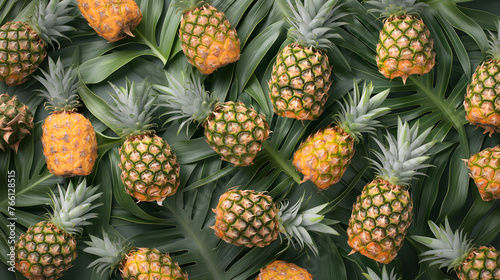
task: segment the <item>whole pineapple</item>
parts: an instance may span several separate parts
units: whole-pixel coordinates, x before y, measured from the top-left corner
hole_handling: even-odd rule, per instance
[[[376,7],[368,11],[375,13],[380,13],[385,18],[383,27],[379,35],[379,40],[376,51],[376,61],[379,71],[387,78],[392,79],[397,77],[401,77],[404,84],[410,75],[414,74],[421,75],[428,73],[435,66],[435,52],[433,46],[434,43],[429,30],[418,14],[418,11],[428,4],[422,3],[414,3],[418,0],[372,0],[365,3]]]
[[[292,25],[289,30],[289,35],[295,41],[288,45],[278,53],[276,61],[273,66],[272,76],[269,82],[270,96],[274,110],[279,116],[304,120],[312,120],[321,115],[329,95],[329,90],[332,83],[331,76],[331,69],[326,51],[332,44],[331,38],[340,37],[332,32],[334,28],[343,24],[335,21],[344,15],[333,16],[338,7],[334,8],[339,0],[305,0],[304,5],[297,0],[295,2],[296,7],[288,0],[288,6],[294,16],[286,19]]]
[[[260,272],[256,279],[257,280],[268,280],[281,279],[288,280],[286,279],[293,280],[293,279],[300,280],[312,280],[313,276],[305,269],[298,266],[292,263],[288,263],[287,261],[276,260],[260,270]]]
[[[27,278],[31,280],[38,280],[43,279],[50,280],[57,279],[63,276],[64,272],[72,266],[72,261],[77,257],[76,242],[74,235],[83,231],[82,226],[90,225],[89,219],[97,217],[97,214],[89,212],[100,205],[92,205],[93,201],[100,197],[101,193],[96,194],[98,187],[87,186],[85,179],[74,188],[72,183],[70,182],[66,190],[58,186],[59,196],[52,194],[53,212],[47,221],[42,221],[28,228],[26,232],[20,236],[15,245],[15,268]]]
[[[219,11],[208,3],[210,1],[194,0],[180,0],[175,5],[178,10],[183,12],[179,29],[179,37],[181,40],[181,47],[189,63],[196,67],[202,74],[210,74],[219,68],[231,63],[238,61],[240,56],[240,42],[235,29],[230,23],[223,12]]]
[[[156,249],[144,248],[134,248],[122,239],[111,239],[107,233],[103,231],[103,239],[90,235],[91,242],[85,242],[88,246],[82,251],[99,257],[89,265],[88,268],[93,268],[104,277],[110,277],[114,271],[118,269],[121,275],[124,280],[151,280],[155,279],[168,280],[187,280],[188,276],[170,256],[166,253],[162,253]]]
[[[180,183],[179,173],[180,167],[175,154],[165,140],[155,134],[153,129],[152,116],[155,109],[154,103],[156,99],[152,97],[152,88],[147,80],[138,85],[127,80],[127,84],[125,88],[111,84],[115,94],[110,94],[114,102],[110,111],[114,125],[113,130],[121,137],[127,138],[119,150],[120,158],[121,178],[125,186],[127,193],[139,201],[156,201],[160,206],[165,198],[175,194]]]
[[[279,234],[283,233],[290,243],[292,239],[296,241],[302,249],[305,244],[313,253],[317,255],[318,251],[309,233],[311,231],[328,234],[336,234],[338,233],[327,225],[330,221],[324,219],[324,215],[317,214],[327,205],[325,204],[308,209],[304,209],[306,205],[303,201],[303,197],[292,207],[288,208],[288,203],[284,203],[279,207],[274,203],[273,199],[264,192],[258,192],[251,190],[246,190],[230,189],[220,197],[217,207],[213,210],[216,214],[216,221],[213,227],[217,236],[226,242],[237,246],[256,247],[265,247],[278,238]]]
[[[34,128],[33,120],[33,116],[27,105],[24,104],[14,96],[12,97],[7,94],[0,94],[0,150],[5,151],[7,147],[10,147],[17,153],[20,141],[26,136],[31,134],[31,130]]]
[[[302,182],[309,180],[313,182],[320,190],[325,190],[339,181],[349,165],[355,151],[355,143],[359,142],[362,137],[362,133],[373,133],[380,123],[374,119],[385,114],[391,109],[386,107],[378,108],[389,94],[389,89],[385,90],[371,97],[374,88],[371,82],[367,87],[365,83],[362,93],[359,89],[355,81],[354,83],[353,97],[349,96],[349,101],[342,105],[341,112],[338,116],[335,126],[322,129],[311,135],[299,146],[293,157],[293,164],[304,177]]]
[[[387,264],[393,260],[401,247],[411,221],[413,205],[408,189],[414,176],[422,174],[416,170],[430,166],[423,163],[429,159],[429,149],[434,145],[434,141],[423,144],[425,139],[429,134],[432,128],[420,133],[418,122],[410,128],[407,122],[403,124],[400,119],[398,123],[397,138],[388,133],[386,137],[389,144],[387,148],[375,138],[374,140],[381,149],[382,153],[374,152],[380,163],[372,160],[376,170],[376,177],[364,187],[354,204],[347,231],[349,246],[353,249],[350,254],[358,252],[378,262]]]
[[[95,30],[98,35],[110,42],[114,42],[123,39],[128,35],[134,37],[132,32],[142,19],[142,13],[134,0],[81,0],[77,0],[78,7],[90,26]]]
[[[183,121],[179,129],[194,122],[203,123],[205,139],[210,146],[220,155],[223,160],[230,162],[236,166],[249,166],[262,147],[263,142],[269,137],[270,130],[264,115],[259,114],[253,109],[240,102],[234,102],[230,101],[222,103],[217,102],[204,88],[199,75],[188,70],[186,75],[178,79],[165,71],[167,86],[155,85],[155,89],[160,93],[158,97],[158,104],[167,108],[167,114],[173,115],[169,120],[182,119]]]
[[[47,99],[47,104],[46,109],[52,112],[44,121],[42,138],[43,151],[46,161],[48,170],[54,175],[63,177],[82,176],[88,175],[92,172],[97,156],[97,143],[95,131],[90,121],[81,114],[77,112],[77,107],[81,106],[77,98],[78,82],[74,67],[69,67],[65,69],[59,58],[55,63],[50,57],[48,73],[41,69],[43,76],[34,76],[43,85],[45,89],[38,89],[39,93]]]
[[[470,175],[474,180],[482,199],[486,201],[492,200],[500,198],[500,144],[492,148],[487,148],[475,154],[467,161],[467,165],[471,172]]]
[[[495,248],[491,247],[481,246],[477,248],[473,247],[461,230],[453,232],[446,218],[444,228],[442,225],[438,227],[434,222],[428,221],[429,226],[435,238],[420,236],[412,236],[412,239],[426,246],[430,249],[421,254],[422,261],[432,261],[431,265],[439,265],[440,268],[444,267],[448,267],[448,272],[453,269],[460,280],[487,280],[500,279],[500,254]]]
[[[37,68],[47,55],[47,44],[53,45],[54,42],[58,43],[56,39],[59,37],[65,37],[62,32],[72,31],[75,28],[65,25],[73,19],[69,14],[71,0],[51,0],[47,4],[47,0],[37,0],[38,4],[34,14],[30,19],[25,22],[18,21],[14,22],[8,22],[0,27],[0,80],[9,86],[15,86],[24,83],[28,78]]]
[[[472,124],[483,128],[490,136],[495,132],[500,132],[500,105],[498,101],[500,94],[500,21],[498,24],[498,33],[496,37],[490,32],[491,35],[489,55],[490,57],[478,66],[473,74],[471,83],[467,86],[467,90],[464,101],[464,107],[466,114],[466,119]]]

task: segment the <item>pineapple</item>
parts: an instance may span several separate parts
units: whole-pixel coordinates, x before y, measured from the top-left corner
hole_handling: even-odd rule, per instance
[[[9,22],[0,27],[0,80],[9,86],[15,86],[24,83],[37,68],[47,55],[47,44],[53,45],[54,42],[58,43],[56,39],[59,37],[65,37],[62,32],[72,31],[75,28],[65,25],[74,18],[68,14],[71,8],[67,6],[71,3],[71,0],[50,0],[49,4],[46,0],[39,0],[37,8],[32,18],[25,22],[18,21],[14,22]]]
[[[382,273],[380,277],[378,274],[368,267],[367,270],[368,273],[363,273],[367,280],[397,280],[399,279],[392,268],[390,275],[387,271],[387,270],[386,266],[383,266]]]
[[[240,42],[235,29],[230,23],[223,12],[219,11],[205,1],[199,0],[181,0],[174,5],[178,10],[182,12],[179,34],[182,49],[189,63],[196,67],[202,74],[210,74],[219,68],[231,63],[238,61],[240,56]]]
[[[0,94],[0,150],[5,151],[7,147],[10,147],[17,153],[20,141],[26,136],[30,134],[34,126],[33,121],[33,116],[27,105],[24,104],[17,99],[16,96],[11,97],[7,94]]]
[[[52,112],[45,120],[43,127],[43,133],[42,137],[43,151],[46,161],[48,170],[54,175],[63,177],[82,176],[88,175],[92,172],[97,156],[97,143],[95,131],[90,121],[80,113],[76,112],[77,107],[81,106],[77,98],[77,94],[78,82],[74,67],[64,68],[62,63],[59,58],[56,63],[49,57],[49,68],[48,72],[41,70],[43,76],[34,76],[46,89],[38,89],[39,93],[47,99],[48,106],[45,108]]]
[[[422,3],[415,3],[417,0],[372,0],[365,3],[376,7],[368,11],[375,13],[379,13],[385,18],[383,27],[379,35],[379,40],[376,50],[376,62],[380,73],[385,77],[391,79],[401,77],[404,84],[410,75],[414,74],[421,75],[428,73],[435,66],[435,53],[433,45],[434,43],[429,30],[418,14],[418,11],[428,4]]]
[[[165,71],[167,86],[155,85],[159,93],[158,100],[159,105],[168,108],[167,114],[174,115],[168,120],[183,119],[179,130],[186,125],[186,129],[194,121],[203,124],[205,139],[212,148],[220,155],[222,159],[231,163],[236,166],[249,166],[262,147],[264,141],[269,137],[270,129],[264,115],[259,114],[252,108],[248,107],[241,102],[234,102],[230,101],[222,103],[217,102],[210,94],[206,92],[199,76],[191,71],[187,71],[187,75],[178,80]]]
[[[313,278],[311,274],[307,270],[296,265],[292,263],[288,263],[287,261],[276,260],[271,263],[265,267],[261,269],[259,274],[256,279],[257,280],[289,279],[290,280],[296,279],[297,280],[312,280]]]
[[[373,87],[371,82],[367,87],[365,83],[362,93],[359,89],[355,81],[354,83],[353,97],[349,96],[349,101],[344,108],[342,104],[342,112],[337,118],[335,126],[322,129],[311,135],[299,146],[293,157],[293,163],[297,170],[304,175],[302,182],[309,180],[313,182],[320,190],[325,190],[339,181],[349,165],[352,157],[355,151],[355,143],[360,141],[364,132],[373,133],[380,123],[374,119],[385,114],[391,109],[385,107],[379,108],[380,104],[385,100],[389,93],[388,89],[381,92],[372,97]]]
[[[82,251],[99,257],[88,266],[93,268],[104,277],[109,278],[117,268],[124,280],[151,280],[155,279],[168,280],[188,280],[187,273],[180,268],[177,262],[174,262],[168,253],[162,253],[156,249],[144,248],[134,248],[121,238],[115,239],[111,239],[107,233],[103,231],[103,239],[90,235],[91,241],[85,242],[88,246]]]
[[[155,108],[154,103],[156,99],[151,96],[152,89],[149,82],[145,81],[138,85],[127,80],[126,88],[111,85],[116,94],[110,94],[114,102],[110,110],[115,133],[126,139],[119,150],[120,158],[121,178],[127,191],[131,196],[139,201],[156,201],[160,206],[165,198],[175,194],[180,183],[179,171],[180,167],[175,154],[165,140],[155,134],[152,121],[152,115]]]
[[[387,133],[388,149],[376,139],[374,139],[383,152],[374,152],[380,163],[371,160],[376,170],[376,177],[364,187],[353,206],[352,214],[348,224],[348,244],[353,249],[350,254],[358,252],[378,262],[387,264],[393,260],[401,247],[411,221],[413,205],[408,188],[414,176],[422,174],[416,170],[431,166],[423,163],[429,159],[429,149],[434,145],[434,141],[424,143],[425,138],[429,135],[431,128],[419,133],[419,126],[418,122],[410,128],[407,122],[403,124],[400,119],[398,123],[397,138]]]
[[[318,255],[318,250],[311,237],[308,231],[314,231],[319,233],[332,234],[337,235],[336,231],[327,225],[328,221],[324,219],[324,215],[317,214],[328,205],[326,204],[320,205],[310,209],[304,210],[306,203],[303,203],[303,197],[298,200],[296,204],[289,208],[288,202],[282,203],[279,208],[273,201],[272,197],[268,196],[265,192],[258,192],[251,190],[239,190],[234,188],[225,192],[219,199],[217,207],[213,210],[216,214],[216,220],[215,225],[211,227],[215,232],[216,236],[228,243],[239,246],[245,246],[249,248],[266,246],[278,238],[280,233],[284,234],[290,244],[292,239],[296,241],[302,249],[305,245],[316,255]]]
[[[471,172],[470,176],[473,178],[481,196],[484,201],[492,200],[500,198],[500,144],[492,148],[487,148],[473,155],[467,162],[468,167]]]
[[[472,124],[483,128],[485,133],[489,133],[490,137],[495,132],[500,132],[500,105],[498,101],[500,94],[500,21],[498,24],[498,34],[496,37],[490,32],[491,36],[489,53],[490,57],[477,67],[473,74],[471,83],[467,86],[467,90],[464,101],[464,107],[466,114],[466,119]]]
[[[427,222],[435,238],[420,236],[412,236],[412,239],[430,248],[431,249],[421,254],[422,261],[432,261],[431,265],[439,265],[440,268],[447,267],[449,271],[453,269],[460,280],[475,280],[500,279],[500,254],[494,247],[481,246],[477,248],[473,247],[461,230],[453,232],[446,218],[444,227],[438,226],[431,221]]]
[[[128,35],[134,37],[132,30],[142,21],[142,13],[134,0],[77,0],[78,7],[90,26],[95,30],[98,35],[110,42],[114,42],[123,39]]]
[[[331,69],[326,51],[333,43],[329,40],[340,36],[332,32],[334,28],[343,24],[335,21],[344,15],[333,16],[338,7],[334,8],[339,0],[330,0],[326,2],[322,0],[305,0],[304,4],[296,0],[296,9],[289,0],[288,5],[294,16],[286,19],[292,25],[289,30],[289,34],[294,41],[279,52],[273,67],[271,78],[269,82],[270,96],[275,112],[280,116],[302,120],[313,120],[321,115],[329,95],[329,90],[332,83],[331,74]]]
[[[20,236],[15,245],[15,268],[27,278],[31,280],[37,280],[44,279],[51,280],[59,278],[63,276],[64,272],[72,266],[72,261],[77,257],[76,242],[74,235],[83,231],[82,226],[90,225],[89,219],[97,217],[97,214],[88,212],[99,206],[98,204],[92,205],[92,202],[101,196],[101,193],[97,193],[97,187],[87,186],[85,178],[75,189],[70,181],[66,191],[58,185],[59,197],[52,193],[52,197],[53,204],[52,208],[54,213],[49,215],[49,219],[38,223],[28,228],[26,232]]]

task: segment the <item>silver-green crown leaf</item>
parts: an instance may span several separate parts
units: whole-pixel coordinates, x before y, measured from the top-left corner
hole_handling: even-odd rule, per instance
[[[109,93],[115,103],[112,104],[110,113],[113,115],[113,123],[115,132],[120,136],[134,136],[153,132],[152,128],[157,124],[152,123],[154,110],[158,107],[154,104],[156,100],[152,93],[152,88],[150,83],[146,80],[138,84],[131,82],[127,79],[125,88],[116,86],[110,82],[110,84],[114,91],[114,93]]]
[[[132,245],[124,240],[123,238],[119,237],[113,239],[109,237],[108,233],[103,230],[103,239],[89,234],[91,241],[84,241],[89,247],[84,248],[83,251],[89,254],[97,256],[98,258],[89,264],[87,268],[94,268],[97,273],[103,276],[111,274],[114,269],[120,266],[125,257],[129,252],[132,248]]]
[[[318,250],[309,232],[314,232],[327,234],[338,235],[338,232],[329,226],[329,225],[337,223],[337,221],[326,220],[324,215],[319,214],[328,204],[323,204],[306,210],[307,202],[304,202],[304,194],[293,206],[289,207],[288,201],[282,202],[280,208],[278,215],[280,222],[280,232],[284,233],[287,238],[289,245],[292,239],[298,243],[301,249],[306,246],[316,255],[318,255]]]
[[[367,86],[365,82],[362,92],[359,89],[358,84],[354,81],[354,87],[352,96],[348,93],[348,101],[344,100],[345,105],[341,103],[341,112],[337,117],[336,115],[335,123],[347,133],[351,135],[358,142],[362,137],[362,133],[375,133],[377,127],[381,126],[380,122],[375,119],[390,112],[390,108],[386,107],[379,107],[387,97],[390,90],[387,89],[371,97],[374,89],[372,82]]]
[[[100,205],[100,204],[91,205],[93,201],[100,197],[103,193],[97,193],[98,187],[87,186],[86,179],[84,179],[75,189],[72,182],[70,182],[66,190],[59,185],[58,186],[59,195],[52,194],[51,198],[53,202],[52,208],[54,213],[49,215],[50,220],[57,228],[61,229],[70,234],[80,233],[83,229],[80,227],[92,224],[87,220],[98,217],[96,213],[89,212]]]
[[[398,128],[396,137],[389,133],[385,137],[388,143],[387,147],[382,144],[378,139],[373,138],[382,151],[381,153],[373,151],[379,162],[369,159],[375,166],[377,177],[381,178],[395,185],[404,186],[408,186],[416,175],[426,175],[416,170],[433,166],[425,163],[429,158],[429,149],[435,144],[435,140],[424,144],[426,138],[429,134],[432,128],[429,128],[423,132],[419,132],[419,125],[418,120],[411,128],[407,122],[402,123],[401,119],[398,119]]]
[[[367,271],[369,273],[363,273],[363,274],[367,280],[395,280],[400,279],[394,271],[394,268],[391,270],[390,275],[387,271],[387,269],[385,265],[383,267],[381,276],[380,276],[374,271],[370,268],[368,266]]]
[[[60,112],[65,111],[73,111],[79,106],[80,106],[77,93],[78,89],[78,82],[74,67],[70,66],[65,69],[59,57],[56,63],[49,56],[48,60],[49,68],[47,73],[41,68],[40,70],[44,76],[34,76],[44,87],[46,89],[37,89],[38,92],[47,99],[48,104],[46,107],[47,110]]]
[[[363,2],[374,7],[367,10],[372,13],[376,13],[380,14],[384,18],[391,18],[409,15],[418,15],[418,12],[424,7],[429,6],[425,3],[414,3],[418,0],[371,0]]]
[[[299,44],[305,47],[309,47],[311,46],[317,49],[324,49],[329,48],[332,44],[331,39],[341,37],[336,33],[334,33],[334,29],[347,23],[341,22],[336,21],[347,14],[345,13],[335,14],[335,12],[340,6],[334,7],[340,0],[330,0],[325,2],[324,0],[305,0],[303,5],[300,0],[295,0],[295,6],[288,0],[287,0],[289,9],[294,15],[286,19],[292,26],[289,30],[289,35]]]
[[[43,41],[52,45],[53,40],[57,43],[57,37],[68,38],[62,33],[76,30],[75,28],[67,25],[65,25],[76,17],[68,13],[73,9],[68,5],[73,1],[69,0],[50,0],[47,4],[47,0],[40,0],[33,17],[31,20],[31,25],[37,32]]]
[[[439,268],[447,267],[449,271],[461,265],[464,260],[466,260],[469,253],[473,248],[472,244],[467,239],[466,235],[463,234],[463,230],[458,230],[454,232],[451,228],[447,219],[445,219],[445,226],[437,226],[434,222],[430,221],[428,223],[431,230],[435,238],[420,236],[412,236],[412,239],[430,248],[431,249],[419,255],[422,257],[421,262],[427,261],[431,261],[431,265],[439,265]]]
[[[186,125],[189,126],[193,121],[200,123],[207,119],[212,112],[217,103],[216,99],[206,91],[202,82],[199,74],[197,74],[190,68],[187,72],[181,72],[181,79],[177,79],[172,75],[165,71],[167,86],[159,85],[153,85],[154,89],[159,92],[157,100],[158,105],[162,107],[166,107],[168,111],[162,115],[170,115],[166,122],[178,120],[182,120],[179,131]]]
[[[489,45],[490,49],[488,51],[489,56],[493,59],[496,60],[500,60],[500,21],[498,21],[497,26],[497,36],[496,36],[491,32],[489,31],[491,38],[489,41]]]

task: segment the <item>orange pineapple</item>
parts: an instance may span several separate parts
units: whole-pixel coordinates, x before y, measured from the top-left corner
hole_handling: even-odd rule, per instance
[[[286,279],[293,280],[312,280],[313,276],[305,269],[298,266],[292,263],[288,263],[287,261],[276,260],[271,263],[265,267],[261,269],[259,274],[255,280],[276,280],[281,279],[288,280]]]
[[[474,180],[482,199],[486,201],[492,200],[500,198],[500,144],[492,148],[487,148],[473,155],[467,162],[468,167],[471,171],[470,175]]]

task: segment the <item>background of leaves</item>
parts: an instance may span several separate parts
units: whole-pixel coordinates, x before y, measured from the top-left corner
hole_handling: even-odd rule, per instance
[[[490,245],[500,248],[500,203],[482,201],[463,161],[482,149],[500,144],[498,133],[490,137],[466,123],[462,104],[466,87],[476,66],[484,59],[488,46],[488,30],[495,31],[500,12],[500,2],[493,0],[428,0],[429,7],[421,14],[432,35],[437,56],[435,68],[427,75],[409,78],[405,86],[399,78],[389,82],[378,73],[375,63],[375,49],[382,24],[377,15],[368,14],[365,7],[356,0],[342,0],[343,6],[338,11],[350,13],[342,20],[348,23],[337,30],[343,39],[334,39],[334,47],[327,52],[333,66],[334,80],[326,110],[318,120],[302,122],[275,116],[269,100],[267,84],[277,51],[290,42],[287,38],[287,26],[280,8],[285,1],[251,0],[213,0],[212,4],[225,13],[232,25],[236,27],[242,45],[242,54],[239,62],[227,66],[206,77],[204,81],[206,87],[221,100],[241,100],[265,115],[274,133],[251,167],[236,168],[220,159],[204,140],[201,131],[192,125],[187,133],[177,134],[178,123],[162,126],[164,120],[158,120],[158,134],[166,139],[177,155],[181,164],[181,186],[175,196],[165,199],[163,208],[151,203],[136,204],[124,191],[119,174],[117,148],[123,141],[112,132],[106,111],[111,89],[107,81],[124,86],[125,77],[138,82],[147,77],[154,83],[164,84],[163,70],[176,74],[187,66],[177,35],[180,14],[169,8],[172,1],[136,0],[143,14],[143,20],[134,32],[136,36],[111,44],[96,35],[81,16],[71,23],[78,29],[60,41],[60,49],[49,49],[50,57],[78,67],[81,83],[79,92],[84,104],[83,111],[93,124],[98,135],[99,155],[94,172],[87,178],[92,184],[99,185],[103,193],[99,215],[78,239],[80,253],[74,264],[63,279],[105,279],[85,267],[94,259],[81,251],[89,234],[100,235],[103,228],[127,237],[137,246],[150,246],[171,254],[189,274],[189,279],[254,279],[259,269],[276,258],[294,262],[310,271],[318,279],[362,279],[367,266],[379,272],[382,266],[358,254],[348,255],[350,248],[346,242],[346,229],[353,203],[364,185],[373,178],[373,172],[366,164],[374,143],[368,138],[359,145],[352,163],[341,181],[326,191],[319,192],[312,183],[296,184],[298,174],[289,161],[296,147],[311,133],[330,124],[339,107],[337,102],[352,88],[353,79],[373,81],[377,92],[389,87],[392,91],[384,104],[392,108],[392,113],[382,118],[382,122],[391,132],[398,116],[409,121],[419,120],[423,129],[434,125],[432,138],[440,141],[431,160],[435,167],[423,171],[429,176],[414,181],[411,190],[414,206],[414,217],[408,235],[429,235],[427,219],[442,223],[447,216],[453,228],[463,228],[476,245]],[[265,248],[250,249],[236,247],[219,241],[209,226],[214,224],[213,209],[223,191],[232,186],[268,191],[277,200],[287,198],[294,202],[305,191],[311,198],[311,206],[329,201],[329,206],[324,212],[329,219],[340,221],[333,227],[340,232],[340,236],[314,237],[320,250],[320,256],[308,255],[291,247],[279,256],[285,245],[278,241]],[[21,86],[10,88],[0,83],[0,91],[14,95],[27,104],[35,115],[36,126],[31,136],[22,141],[18,155],[10,151],[0,153],[0,259],[0,279],[23,279],[22,275],[6,271],[9,246],[7,175],[9,170],[16,171],[16,238],[28,227],[43,219],[50,202],[48,194],[58,183],[64,184],[68,182],[47,172],[41,149],[41,125],[48,114],[43,108],[43,100],[33,92],[42,85],[32,79]],[[418,255],[425,248],[407,238],[396,259],[390,264],[405,279],[456,279],[455,275],[420,262]],[[33,10],[33,1],[0,0],[0,24],[25,17]],[[40,66],[46,70],[46,61]]]

